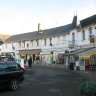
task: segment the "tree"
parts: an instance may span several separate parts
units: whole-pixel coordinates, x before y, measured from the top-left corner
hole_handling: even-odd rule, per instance
[[[0,40],[0,45],[4,44],[2,43],[4,42]]]

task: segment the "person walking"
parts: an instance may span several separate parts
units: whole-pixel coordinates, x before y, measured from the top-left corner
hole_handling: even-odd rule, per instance
[[[32,58],[31,56],[28,60],[28,65],[31,69],[32,65]]]
[[[24,62],[24,66],[26,69],[27,65],[27,59],[25,57]]]

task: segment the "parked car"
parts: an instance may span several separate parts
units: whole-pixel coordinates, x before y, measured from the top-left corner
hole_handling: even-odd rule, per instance
[[[20,64],[17,63],[13,61],[8,61],[4,62],[5,61],[1,62],[0,63],[0,86],[1,90],[3,88],[8,88],[14,91],[18,89],[20,83],[22,83],[24,79],[24,71],[21,67]]]

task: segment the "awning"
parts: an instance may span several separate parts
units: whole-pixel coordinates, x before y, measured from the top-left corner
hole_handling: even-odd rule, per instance
[[[77,55],[82,54],[87,52],[87,54],[89,50],[94,50],[94,47],[90,47],[92,48],[82,48],[72,51],[71,50],[68,54],[67,52],[66,55]]]
[[[27,55],[36,54],[40,54],[41,50],[42,49],[36,49],[32,50],[19,50],[19,54],[24,55],[29,54]]]
[[[96,54],[96,50],[93,50],[93,51],[83,54],[79,56],[81,60],[82,59],[89,59],[91,55],[92,55]]]

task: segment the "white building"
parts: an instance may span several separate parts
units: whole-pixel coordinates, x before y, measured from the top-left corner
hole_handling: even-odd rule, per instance
[[[40,30],[40,25],[39,23],[38,30],[38,31],[27,33],[16,35],[13,36],[6,40],[6,41],[2,46],[2,54],[9,53],[15,55],[15,58],[19,58],[20,57],[28,59],[31,56],[34,63],[34,60],[39,59],[42,63],[43,64],[54,64],[52,63],[61,64],[66,64],[64,65],[70,64],[68,63],[72,61],[71,59],[73,58],[74,60],[72,60],[76,63],[74,57],[70,56],[74,54],[72,54],[72,52],[77,56],[76,54],[80,57],[78,61],[79,61],[77,65],[80,65],[80,58],[82,58],[84,54],[82,53],[86,51],[86,47],[87,48],[91,49],[90,48],[95,46],[96,26],[96,15],[94,15],[90,17],[80,21],[80,25],[77,26],[77,16],[74,16],[72,23],[62,26],[54,28],[44,30]],[[84,70],[84,68],[81,68],[81,70]],[[78,54],[77,50],[78,51],[80,52]],[[85,67],[84,63],[83,66]],[[77,53],[75,54],[76,51]]]

